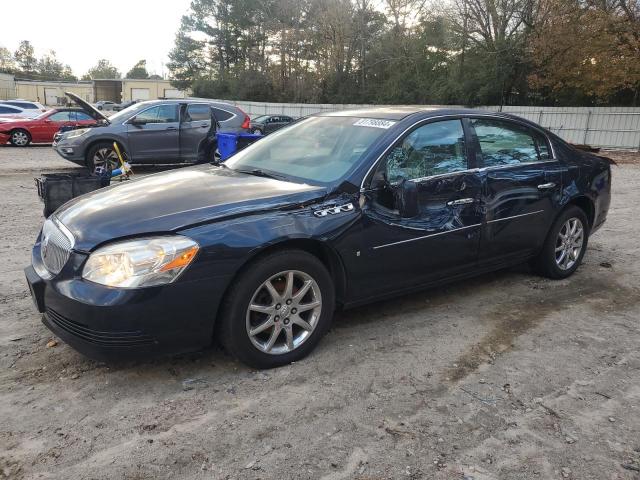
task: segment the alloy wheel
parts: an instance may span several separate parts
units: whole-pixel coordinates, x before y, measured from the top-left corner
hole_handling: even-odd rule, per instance
[[[114,149],[105,147],[106,148],[101,148],[96,151],[93,158],[94,173],[99,172],[107,171],[111,172],[111,171],[119,166],[119,160],[117,155]]]
[[[27,134],[25,132],[21,131],[17,131],[12,134],[11,139],[13,144],[19,146],[24,146],[28,144],[29,142],[29,138]]]
[[[284,354],[292,351],[299,347],[311,336],[319,321],[322,309],[322,299],[319,285],[312,277],[304,272],[295,270],[289,270],[277,274],[269,278],[257,289],[252,297],[246,312],[246,331],[252,344],[262,352],[274,355]]]
[[[584,244],[584,228],[581,220],[573,216],[567,220],[561,228],[556,239],[555,254],[555,260],[558,267],[562,270],[569,270],[575,265],[580,257]]]

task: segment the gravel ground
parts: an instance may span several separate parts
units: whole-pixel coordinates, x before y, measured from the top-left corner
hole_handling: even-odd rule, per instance
[[[233,361],[217,349],[175,358],[113,366],[89,361],[52,337],[33,308],[22,272],[43,218],[32,180],[39,170],[70,167],[45,146],[22,149],[0,147],[0,320],[0,478],[123,479],[193,478],[198,479],[388,479],[407,478],[462,479],[640,479],[640,255],[639,238],[640,164],[631,160],[614,169],[614,196],[608,222],[591,240],[583,266],[568,280],[554,282],[534,276],[524,266],[339,314],[330,333],[311,356],[299,363],[271,371],[253,371]]]

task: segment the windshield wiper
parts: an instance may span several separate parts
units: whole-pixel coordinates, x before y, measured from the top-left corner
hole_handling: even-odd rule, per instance
[[[255,168],[251,168],[249,169],[232,169],[238,172],[268,178],[280,180],[286,180],[289,178],[284,175],[277,174],[275,173],[267,172],[263,170]]]

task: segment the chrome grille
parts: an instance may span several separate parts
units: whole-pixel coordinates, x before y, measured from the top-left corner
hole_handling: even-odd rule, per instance
[[[64,226],[59,225],[57,221],[51,217],[44,222],[41,237],[41,257],[44,264],[48,271],[54,275],[58,274],[62,269],[68,260],[73,246],[73,237],[70,232],[62,230]]]

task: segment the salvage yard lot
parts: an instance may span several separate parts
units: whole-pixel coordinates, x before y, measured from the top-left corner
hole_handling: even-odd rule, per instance
[[[252,371],[215,348],[198,354],[120,365],[106,365],[88,360],[54,338],[39,321],[21,271],[29,262],[30,248],[43,220],[33,181],[39,171],[73,167],[47,147],[0,148],[0,478],[131,479],[180,478],[232,479],[385,479],[396,478],[477,479],[640,479],[640,211],[640,166],[635,155],[626,155],[613,172],[613,200],[607,223],[591,240],[584,264],[572,278],[556,282],[536,277],[524,266],[338,314],[330,332],[312,355],[296,364],[270,371]]]

